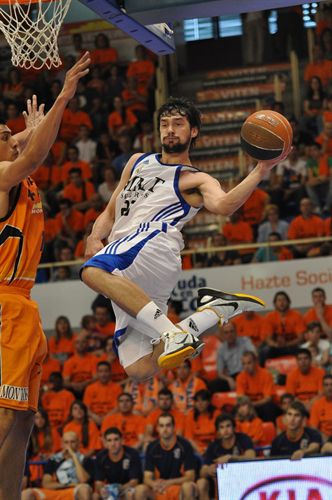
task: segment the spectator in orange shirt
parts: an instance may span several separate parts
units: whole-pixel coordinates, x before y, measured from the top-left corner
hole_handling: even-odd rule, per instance
[[[99,431],[96,425],[88,415],[88,410],[85,404],[80,400],[75,400],[71,406],[68,421],[64,426],[63,430],[63,434],[70,432],[74,432],[79,438],[81,446],[80,447],[80,452],[88,456],[94,455],[96,451],[101,448],[101,441]]]
[[[93,222],[88,222],[90,223],[87,223],[83,237],[78,241],[75,247],[74,254],[75,259],[84,259],[86,245],[86,241],[88,237],[91,233],[93,226]]]
[[[43,408],[47,411],[49,420],[51,427],[58,429],[62,429],[62,428],[69,416],[71,405],[75,399],[74,394],[63,387],[63,379],[60,371],[51,373],[48,381],[49,389],[48,391],[42,394],[41,400]]]
[[[249,223],[243,220],[242,219],[242,208],[232,214],[229,218],[229,222],[225,223],[222,229],[223,234],[226,238],[228,243],[233,244],[250,243],[254,241],[253,231]],[[246,263],[250,262],[253,255],[253,249],[246,249],[238,251],[240,255],[242,263]]]
[[[191,369],[191,364],[190,360],[186,359],[176,370],[177,376],[175,380],[170,384],[169,389],[173,393],[174,401],[174,406],[179,410],[185,413],[193,407],[193,402],[194,394],[200,390],[207,388],[206,384],[203,380],[192,374]]]
[[[303,335],[306,329],[304,321],[300,313],[290,308],[291,301],[287,293],[283,291],[280,291],[275,294],[273,302],[275,309],[265,316],[262,330],[262,334],[265,344],[260,351],[260,361],[263,366],[266,359],[278,357],[286,355],[292,355],[297,353],[297,348],[303,340]]]
[[[309,410],[313,403],[322,392],[323,384],[324,370],[318,367],[312,366],[312,357],[311,353],[308,349],[300,348],[296,357],[297,359],[297,367],[289,372],[287,376],[286,387],[286,392],[293,394],[298,399],[302,401]]]
[[[317,320],[320,324],[325,338],[332,339],[332,305],[326,305],[326,293],[323,288],[317,287],[312,290],[311,294],[313,305],[304,315],[304,320],[307,325]]]
[[[76,243],[79,239],[84,229],[84,215],[80,212],[73,208],[71,200],[65,198],[59,199],[59,206],[60,210],[55,219],[57,221],[59,229],[58,241],[56,245],[56,251],[59,251],[60,246],[66,245],[74,248]],[[55,257],[58,257],[57,252]]]
[[[263,220],[266,206],[269,202],[269,197],[267,193],[260,188],[256,188],[251,195],[244,204],[242,208],[243,212],[243,220],[249,223],[252,227],[255,233],[258,226]]]
[[[291,394],[287,393],[285,393],[281,396],[280,401],[280,405],[279,405],[283,413],[277,417],[276,422],[276,426],[277,434],[279,434],[282,432],[286,431],[286,417],[287,411],[291,403],[295,400],[295,396]]]
[[[93,224],[97,218],[102,212],[105,206],[101,197],[99,194],[95,194],[90,200],[90,208],[85,212],[84,217],[84,223],[85,227],[92,222]]]
[[[236,326],[237,334],[241,337],[249,337],[255,346],[258,347],[262,344],[262,339],[263,317],[253,311],[249,311],[244,313],[239,316],[235,317],[232,321]]]
[[[62,166],[66,159],[67,151],[67,142],[63,141],[58,138],[54,143],[51,149],[51,152],[54,158],[54,161],[57,166]]]
[[[161,387],[161,383],[157,377],[152,377],[147,380],[142,382],[139,382],[131,378],[129,378],[123,385],[123,391],[132,395],[134,402],[134,409],[135,413],[142,414],[145,418],[156,406],[158,397],[158,393]]]
[[[152,87],[155,71],[155,67],[151,60],[148,59],[147,54],[146,48],[142,45],[137,45],[135,49],[135,53],[136,59],[129,63],[127,71],[127,78],[136,80],[138,85],[144,87],[148,89]]]
[[[56,319],[55,326],[55,335],[50,338],[48,342],[49,352],[53,358],[59,360],[63,364],[68,358],[74,354],[74,346],[73,333],[69,319],[65,316],[60,316]]]
[[[332,156],[332,122],[329,120],[325,120],[324,123],[324,128],[322,132],[315,138],[315,142],[321,145],[322,147],[321,151],[322,155],[325,155]],[[332,65],[332,60],[331,63]]]
[[[332,436],[332,374],[324,375],[323,382],[323,395],[313,403],[311,408],[310,415],[310,426],[320,431],[324,440],[331,436]]]
[[[108,337],[114,334],[115,328],[115,323],[112,319],[109,307],[100,303],[101,304],[97,304],[93,307],[93,311],[96,322],[95,328],[97,332],[103,336],[103,338]]]
[[[328,198],[330,181],[330,167],[331,159],[329,155],[322,153],[322,147],[320,143],[315,143],[307,148],[306,173],[305,187],[307,195],[310,199],[318,212],[323,212],[327,210],[330,202]]]
[[[52,372],[61,372],[62,368],[62,367],[61,363],[57,360],[49,356],[49,349],[47,355],[44,361],[42,367],[42,369],[41,388],[45,390],[47,387],[48,389],[48,384],[49,378]]]
[[[321,46],[318,44],[314,46],[313,53],[313,61],[308,63],[305,68],[304,73],[304,80],[308,83],[312,77],[317,76],[320,78],[324,87],[327,87],[332,77],[332,61],[324,58],[324,54]]]
[[[149,118],[148,109],[148,90],[146,87],[138,85],[135,78],[130,78],[126,83],[125,87],[121,94],[123,100],[123,104],[126,109],[134,114],[140,122],[144,121],[144,120]]]
[[[120,363],[118,358],[114,351],[113,346],[113,337],[107,337],[106,340],[105,351],[103,355],[98,359],[105,360],[109,362],[111,366],[111,379],[113,382],[122,383],[127,379],[127,375],[124,369]]]
[[[16,68],[10,68],[8,72],[8,76],[4,85],[2,93],[5,100],[12,101],[19,101],[24,91],[24,87],[19,70]]]
[[[293,219],[289,225],[288,236],[289,239],[293,239],[312,238],[322,236],[324,235],[324,225],[321,218],[313,213],[313,206],[312,201],[308,198],[303,198],[300,203],[300,210],[301,214]],[[315,244],[306,244],[304,245],[297,245],[293,247],[293,253],[296,258],[305,258],[310,250],[315,247]]]
[[[82,173],[82,178],[87,181],[92,179],[92,173],[90,165],[86,161],[80,160],[79,155],[79,151],[77,146],[71,146],[68,148],[67,155],[68,161],[62,165],[62,181],[65,185],[70,181],[69,174],[70,170],[74,168],[80,169]]]
[[[113,140],[118,140],[119,136],[124,132],[132,132],[138,120],[134,113],[124,107],[122,97],[116,96],[113,101],[114,111],[111,112],[108,117],[108,130],[110,135]]]
[[[64,363],[63,374],[65,386],[79,396],[82,396],[85,388],[96,380],[96,370],[98,359],[87,351],[88,343],[86,336],[82,334],[79,334],[74,341],[75,349],[75,354]]]
[[[263,424],[262,420],[258,417],[255,409],[250,399],[246,396],[241,396],[238,400],[235,412],[236,422],[236,431],[242,433],[247,434],[252,440],[255,445],[261,444],[264,440],[264,435]]]
[[[120,385],[111,381],[111,365],[106,361],[99,361],[97,365],[97,380],[86,388],[84,394],[83,401],[88,408],[90,418],[92,418],[97,425],[100,426],[104,417],[110,413],[116,408],[115,400],[122,391]]]
[[[261,368],[258,364],[256,354],[250,351],[248,351],[243,354],[242,359],[243,371],[240,372],[236,380],[236,390],[237,396],[248,396],[252,403],[259,417],[265,421],[275,421],[276,417],[278,416],[279,410],[272,400],[275,393],[275,388],[272,376],[269,371],[264,368]]]
[[[80,168],[73,167],[69,171],[69,182],[65,187],[62,193],[64,198],[70,199],[73,203],[73,208],[82,212],[84,212],[89,209],[92,205],[92,200],[95,195],[95,189],[92,183],[88,181],[85,181],[82,177],[82,172]]]
[[[91,64],[101,66],[103,74],[108,73],[111,68],[118,60],[118,53],[116,49],[110,46],[109,38],[103,33],[99,33],[95,38],[94,42],[96,47],[90,51]]]
[[[211,394],[207,389],[202,389],[195,393],[194,398],[194,405],[193,409],[189,411],[185,418],[184,437],[189,440],[194,449],[199,455],[203,455],[211,441],[215,439],[216,435],[215,420],[220,412],[211,404]]]
[[[70,142],[76,139],[78,135],[80,126],[85,124],[92,131],[92,123],[89,114],[79,108],[79,103],[77,95],[69,101],[68,106],[64,111],[60,129],[59,134],[60,138],[66,142]]]
[[[55,164],[53,155],[50,151],[43,163],[36,171],[32,176],[38,187],[38,189],[45,192],[47,197],[47,191],[52,190],[58,190],[61,184],[61,170],[59,166]]]
[[[185,417],[183,413],[173,407],[174,400],[172,392],[168,388],[163,388],[158,392],[157,407],[147,416],[145,426],[145,434],[144,439],[145,445],[149,444],[152,441],[157,437],[157,423],[158,419],[161,414],[170,414],[174,417],[176,433],[179,435],[183,435],[184,429]]]
[[[7,109],[7,117],[6,124],[11,131],[13,135],[14,135],[25,130],[25,121],[23,115],[19,113],[18,106],[14,103],[9,103]]]
[[[123,436],[124,444],[135,448],[139,448],[142,446],[144,439],[145,418],[141,416],[133,413],[134,401],[132,396],[128,393],[123,392],[117,397],[118,407],[118,411],[105,417],[102,422],[101,429],[101,435],[110,427],[117,427],[122,432]]]
[[[258,262],[265,262],[278,261],[290,260],[294,257],[292,253],[286,246],[280,247],[282,246],[272,246],[270,247],[262,247],[257,250],[254,255],[252,261],[253,263]],[[277,232],[271,232],[268,237],[268,242],[273,243],[278,242],[282,240],[281,235]]]

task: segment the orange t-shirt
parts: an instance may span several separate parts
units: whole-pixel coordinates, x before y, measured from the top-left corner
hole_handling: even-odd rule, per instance
[[[324,235],[324,226],[323,221],[318,215],[313,215],[305,219],[304,219],[302,215],[299,215],[292,220],[289,226],[288,233],[288,239],[296,239],[316,237]]]
[[[332,218],[330,217],[323,221],[324,225],[324,235],[327,236],[331,236],[332,232]]]
[[[41,386],[47,385],[49,378],[50,374],[54,372],[61,372],[62,368],[61,363],[57,360],[47,356],[47,357],[42,366],[42,371]]]
[[[148,110],[146,102],[143,102],[138,99],[137,96],[127,89],[124,89],[121,94],[123,99],[123,103],[127,110],[131,112],[135,113],[135,111],[146,111]],[[142,87],[143,88],[137,89],[137,93],[143,97],[147,100],[148,94],[148,92],[146,88]]]
[[[183,382],[178,379],[171,383],[169,387],[170,391],[173,393],[174,401],[174,407],[181,411],[185,412],[193,407],[193,398],[195,393],[202,389],[206,389],[207,387],[205,382],[201,379],[195,376],[190,376],[187,380]]]
[[[68,184],[69,182],[69,172],[72,168],[76,168],[81,170],[83,180],[87,180],[91,179],[92,175],[91,167],[90,166],[88,162],[82,160],[78,160],[77,162],[68,161],[62,165],[61,170],[62,174],[62,180],[64,184]]]
[[[87,210],[84,215],[84,225],[86,226],[91,222],[95,222],[95,221],[97,218],[102,212],[103,211],[98,211],[93,208],[91,208]]]
[[[44,226],[44,218],[42,208],[42,203],[36,185],[30,176],[21,182],[17,191],[15,206],[7,218],[0,220],[1,245],[0,262],[0,285],[23,288],[27,290],[31,289],[34,283],[37,267],[39,263],[41,255]]]
[[[59,229],[57,220],[53,218],[49,218],[45,219],[45,232],[44,230],[45,243],[48,243],[54,240],[57,235],[58,235]]]
[[[37,185],[39,189],[43,190],[47,190],[53,188],[61,183],[61,169],[58,165],[47,166],[42,164],[33,174],[33,178]]]
[[[67,143],[63,141],[59,140],[57,140],[53,145],[51,149],[51,151],[53,155],[55,163],[59,164],[59,162],[63,157],[64,159],[65,152],[67,147]]]
[[[256,313],[252,313],[252,317],[248,318],[245,313],[235,318],[231,321],[235,324],[237,330],[237,334],[240,336],[250,337],[255,346],[259,346],[262,342],[263,318]]]
[[[100,416],[104,416],[112,410],[117,406],[117,398],[122,392],[121,387],[117,384],[113,382],[110,382],[106,384],[103,384],[97,381],[88,386],[85,390],[84,394],[83,401],[91,411],[91,412]]]
[[[243,216],[244,220],[251,224],[259,224],[263,219],[264,214],[264,210],[269,198],[268,194],[264,191],[258,188],[256,188],[251,195],[243,205]]]
[[[168,413],[172,415],[175,421],[175,427],[177,434],[183,434],[185,425],[185,415],[180,410],[172,409],[166,413]],[[151,412],[146,418],[146,425],[151,425],[153,428],[153,436],[157,437],[157,422],[159,417],[163,412],[159,409],[161,408],[157,408]]]
[[[39,432],[37,436],[37,439],[39,447],[39,453],[40,455],[49,456],[61,450],[62,446],[61,440],[61,436],[56,428],[52,427],[51,429],[51,433],[52,443],[51,449],[46,449],[45,446],[45,436],[43,432]]]
[[[146,415],[155,408],[157,401],[158,397],[158,393],[161,388],[161,385],[158,379],[153,377],[145,382],[140,383],[131,379],[128,380],[124,387],[123,391],[132,395],[134,402],[134,410],[142,413]]]
[[[197,448],[199,453],[202,454],[205,452],[208,446],[216,437],[215,420],[220,412],[217,410],[215,410],[210,418],[208,414],[204,413],[199,415],[196,421],[194,419],[194,411],[190,409],[190,412],[185,416],[185,422],[184,437],[193,441]]]
[[[306,326],[302,316],[298,311],[290,309],[283,317],[278,311],[272,311],[266,315],[263,319],[262,330],[262,337],[264,338],[269,337],[284,336],[286,341],[287,342],[292,341],[306,331]]]
[[[236,432],[244,433],[250,437],[255,444],[261,443],[264,439],[263,421],[259,417],[255,417],[250,421],[244,421],[236,420]]]
[[[79,129],[81,125],[86,125],[91,131],[93,127],[91,120],[89,116],[86,112],[82,111],[78,111],[74,112],[67,108],[66,108],[63,114],[59,135],[62,140],[70,142],[78,136]]]
[[[65,187],[63,191],[63,197],[72,200],[73,204],[78,203],[89,200],[95,193],[95,189],[92,183],[84,181],[84,183],[81,187],[77,187],[74,183],[68,183]]]
[[[88,427],[88,432],[89,440],[88,444],[85,448],[82,443],[83,439],[83,434],[82,436],[83,431],[82,424],[74,421],[73,420],[66,424],[63,429],[63,433],[68,432],[75,432],[79,436],[81,444],[80,449],[80,453],[86,454],[92,450],[98,450],[102,447],[99,430],[95,423],[89,418]]]
[[[319,321],[317,315],[315,308],[310,308],[304,315],[304,320],[307,326],[310,322],[315,322]],[[324,307],[324,311],[323,315],[325,320],[328,324],[330,326],[332,326],[332,305],[325,305]]]
[[[96,373],[96,369],[99,359],[95,356],[91,354],[85,354],[82,356],[75,354],[64,363],[63,372],[63,377],[65,378],[69,377],[69,381],[76,383],[84,382],[92,379]]]
[[[127,77],[129,78],[131,77],[136,78],[138,84],[146,86],[155,72],[155,67],[151,60],[139,60],[130,62],[128,66],[127,73]]]
[[[316,428],[321,432],[330,437],[332,434],[332,401],[328,401],[325,396],[324,396],[314,402],[311,408],[310,415],[310,425]]]
[[[250,243],[254,240],[252,228],[248,222],[242,221],[241,220],[233,224],[230,222],[225,224],[222,229],[222,232],[228,241],[233,244]],[[254,249],[243,249],[238,252],[242,254],[248,253],[252,253]]]
[[[47,411],[49,418],[50,423],[52,427],[62,427],[68,418],[70,410],[71,405],[75,400],[73,393],[65,389],[61,389],[63,390],[57,391],[50,390],[44,393],[41,399],[43,408]]]
[[[108,63],[112,63],[118,61],[118,53],[116,49],[112,47],[108,47],[110,48],[94,49],[90,51],[91,65],[99,65]]]
[[[100,333],[108,337],[111,336],[113,336],[115,331],[115,323],[111,321],[105,325],[101,326],[100,324],[96,324],[95,326],[95,330]]]
[[[287,376],[286,387],[285,389],[287,393],[293,394],[297,398],[302,401],[307,401],[318,395],[322,391],[323,383],[323,378],[326,372],[322,369],[314,366],[312,366],[308,374],[302,374],[298,368],[296,368],[290,371]]]
[[[328,85],[329,81],[332,77],[332,61],[328,60],[329,59],[325,59],[318,62],[312,62],[307,64],[304,71],[304,81],[309,82],[312,77],[317,76],[321,79],[323,87]]]
[[[112,382],[120,382],[126,379],[127,375],[123,367],[120,363],[118,358],[116,357],[114,360],[110,361],[108,356],[107,353],[105,353],[97,359],[100,361],[104,360],[110,362],[111,366],[111,378]]]
[[[54,358],[58,359],[63,362],[64,361],[74,354],[74,338],[70,339],[61,337],[57,343],[55,338],[57,337],[53,336],[49,339],[48,344],[49,352],[52,356]]]
[[[113,130],[112,131],[115,135],[119,129],[124,126],[132,127],[133,126],[138,122],[137,118],[132,111],[126,109],[125,114],[125,120],[123,120],[123,118],[119,112],[115,111],[111,112],[108,117],[108,127]]]
[[[75,232],[79,232],[84,230],[84,215],[79,211],[73,208],[72,207],[69,217],[67,218],[67,222],[69,225]],[[55,218],[58,224],[59,230],[61,232],[64,227],[62,214],[59,212],[56,216]]]
[[[83,239],[81,239],[77,244],[75,248],[74,255],[76,259],[83,258],[85,253],[85,251],[86,241]]]
[[[142,416],[134,414],[123,415],[120,413],[114,413],[114,414],[106,416],[103,421],[101,427],[101,434],[103,435],[106,430],[111,427],[116,427],[120,430],[123,435],[124,444],[127,446],[131,446],[133,447],[137,445],[139,441],[139,436],[144,434],[145,424],[145,420]]]
[[[253,376],[244,371],[240,372],[236,379],[236,392],[238,396],[246,395],[254,402],[262,399],[266,397],[273,396],[275,392],[275,388],[272,375],[267,369],[256,366],[256,372]]]

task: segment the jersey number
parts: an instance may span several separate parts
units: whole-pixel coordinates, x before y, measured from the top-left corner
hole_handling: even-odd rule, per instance
[[[0,234],[0,246],[4,244],[9,238],[18,238],[19,242],[12,275],[9,281],[10,284],[14,279],[16,275],[19,262],[21,257],[23,246],[23,234],[20,229],[10,225],[6,225]]]
[[[135,203],[136,200],[130,200],[132,201],[126,200],[124,202],[125,206],[122,208],[121,209],[121,216],[128,216],[130,211],[131,206]]]

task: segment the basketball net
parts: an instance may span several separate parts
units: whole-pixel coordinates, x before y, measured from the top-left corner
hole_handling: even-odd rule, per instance
[[[70,5],[71,0],[52,0],[47,2],[42,0],[11,0],[0,0],[0,29],[3,33],[11,49],[11,60],[13,65],[19,67],[27,69],[36,69],[58,67],[62,64],[59,54],[57,41],[61,25]]]

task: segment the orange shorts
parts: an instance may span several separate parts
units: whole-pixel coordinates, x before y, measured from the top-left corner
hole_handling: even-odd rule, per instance
[[[0,407],[26,411],[30,409],[37,412],[42,368],[42,364],[47,352],[47,342],[42,328],[37,304],[29,298],[29,292],[13,287],[0,287],[0,362],[1,366],[0,381]]]
[[[75,498],[76,491],[79,487],[80,486],[76,487],[72,487],[61,490],[55,490],[43,488],[33,488],[32,490],[38,499],[43,500],[74,500]]]
[[[180,497],[181,486],[177,485],[172,485],[167,487],[164,493],[159,493],[155,494],[155,500],[178,500]]]

